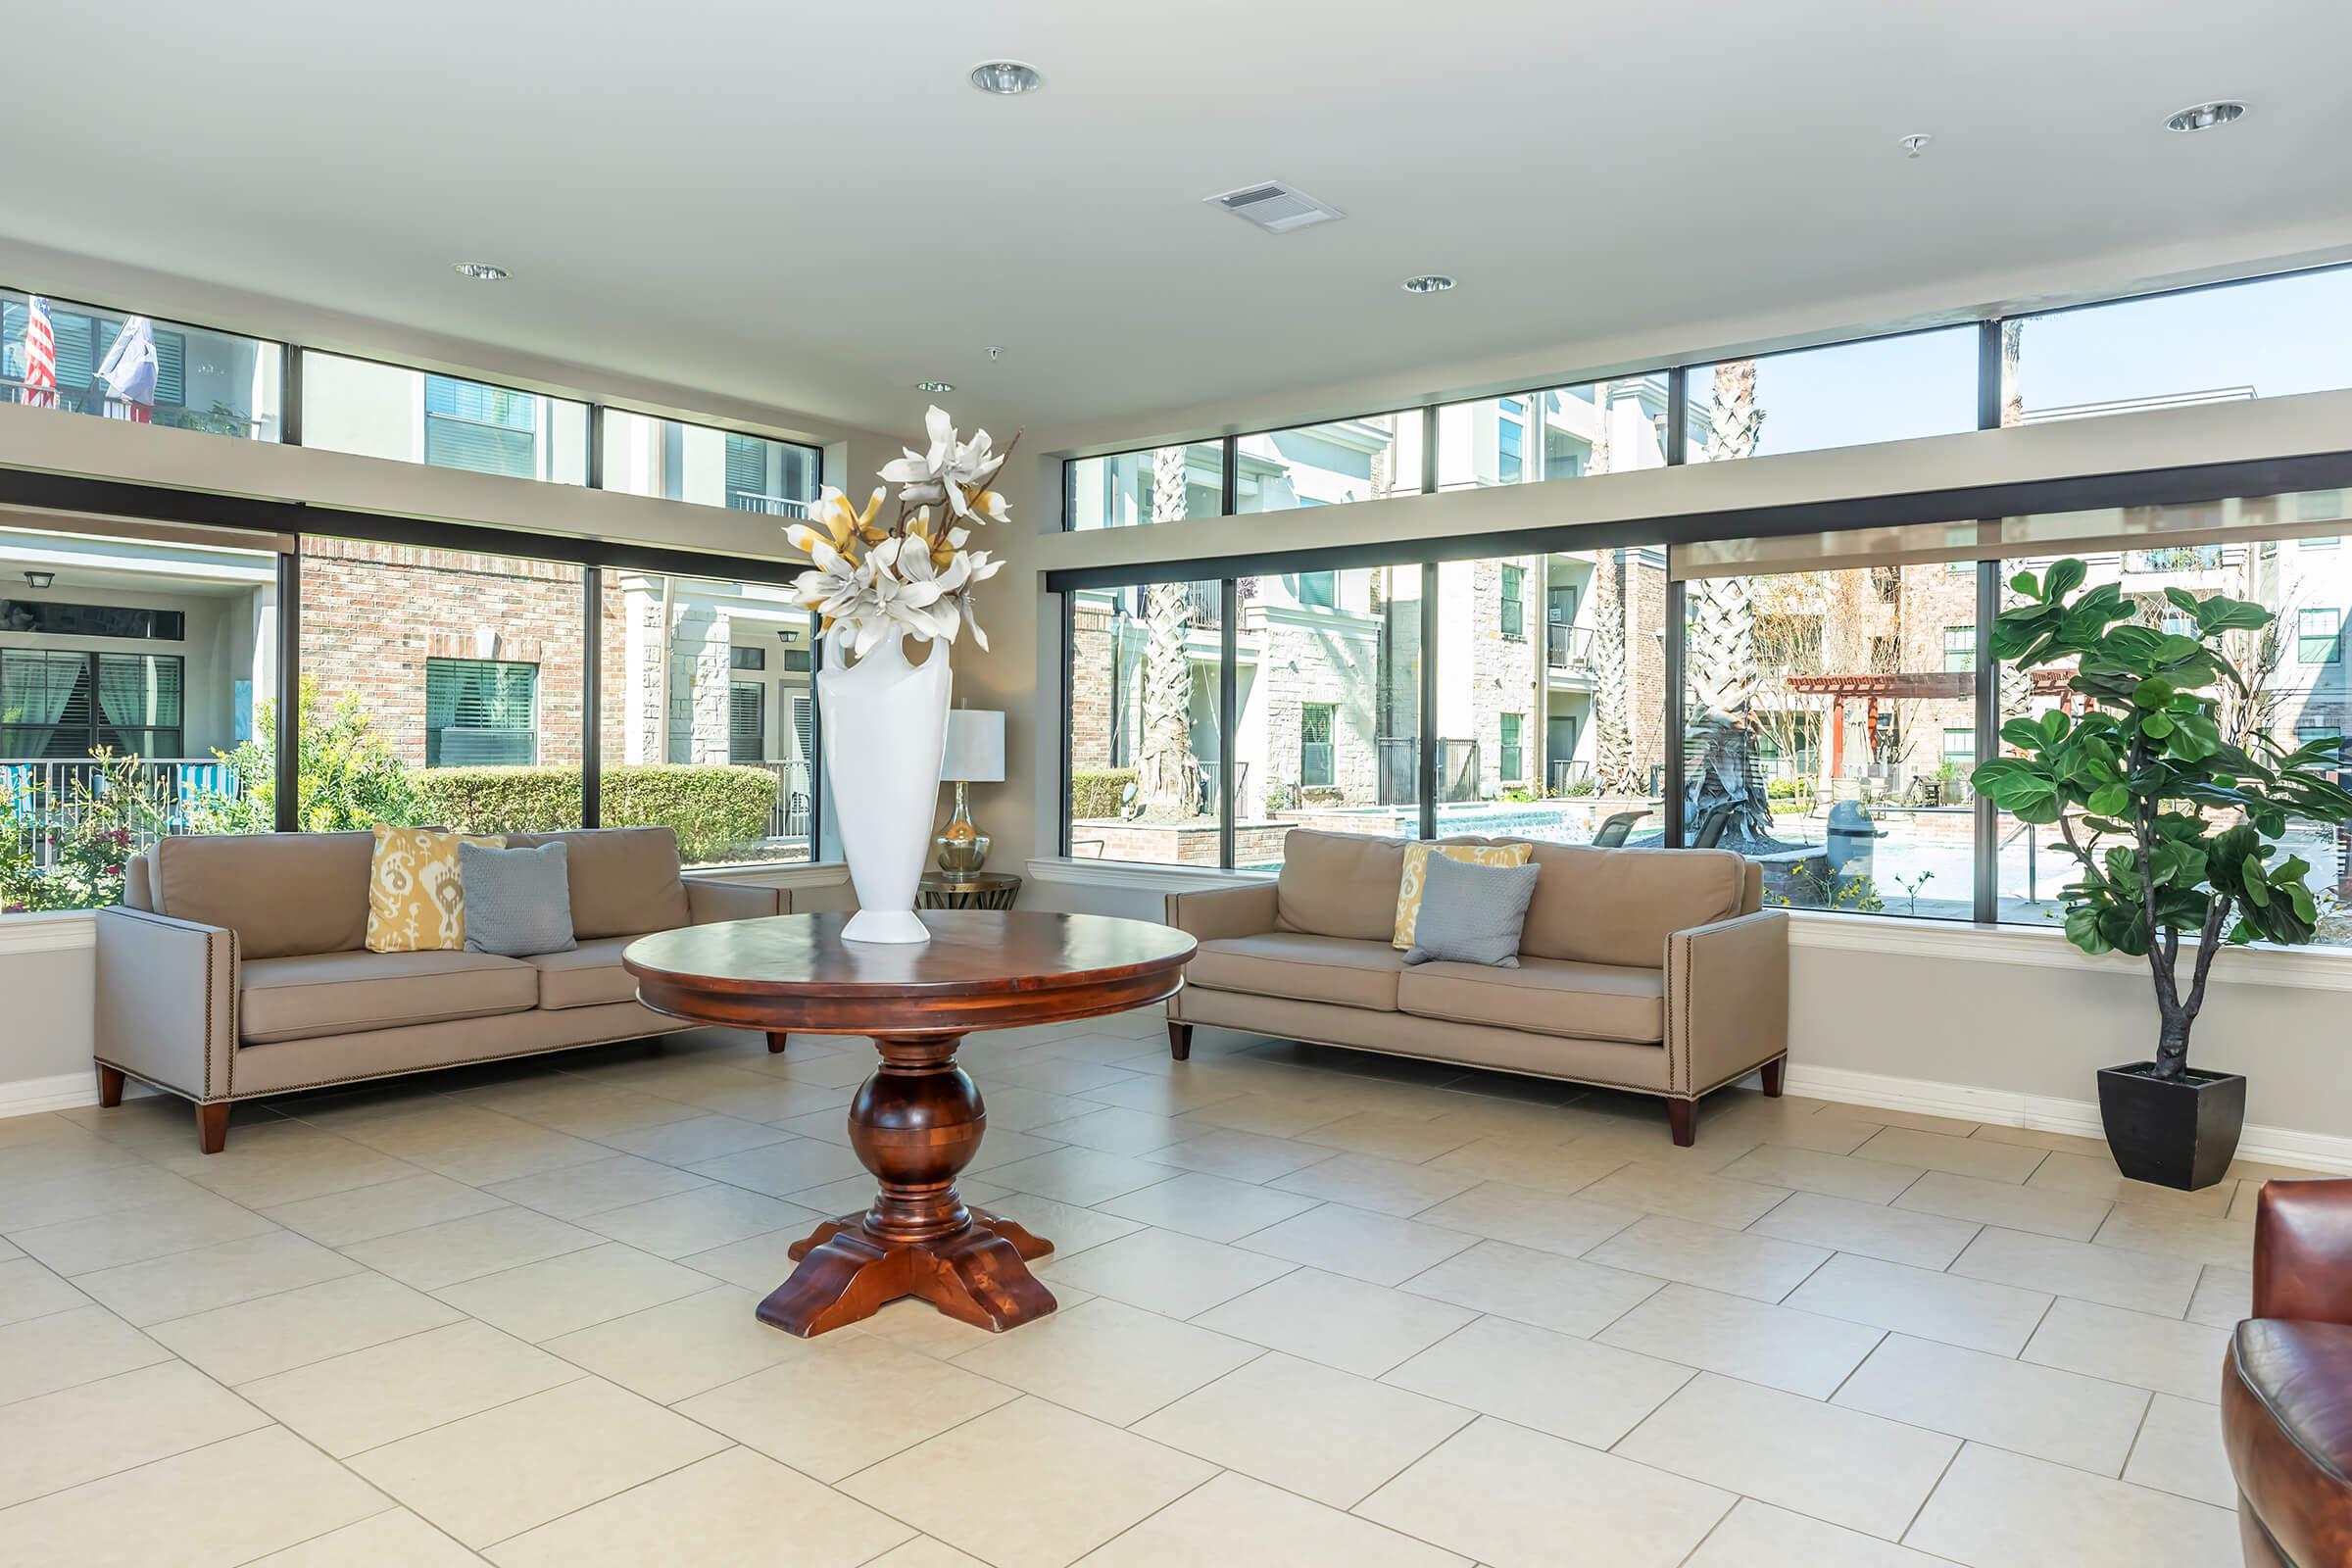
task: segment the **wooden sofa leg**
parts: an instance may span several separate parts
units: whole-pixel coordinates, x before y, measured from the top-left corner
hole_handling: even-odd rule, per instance
[[[195,1109],[201,1152],[209,1155],[220,1152],[224,1149],[231,1108],[230,1102],[196,1104]]]
[[[1194,1025],[1170,1019],[1168,1023],[1169,1046],[1171,1057],[1180,1061],[1189,1059]]]
[[[769,1054],[781,1054],[786,1051],[788,1043],[788,1033],[780,1031],[771,1031],[766,1034],[767,1048]]]
[[[101,1063],[96,1066],[98,1083],[99,1104],[105,1107],[118,1107],[122,1102],[125,1087],[125,1073],[121,1069]]]
[[[1783,1097],[1787,1059],[1784,1055],[1765,1064],[1761,1069],[1762,1092],[1766,1098],[1779,1098]]]
[[[1692,1147],[1695,1136],[1695,1102],[1689,1100],[1669,1100],[1666,1102],[1673,1141],[1677,1147]]]

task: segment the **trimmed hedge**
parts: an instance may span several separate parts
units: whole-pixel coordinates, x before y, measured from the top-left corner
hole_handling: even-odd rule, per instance
[[[601,774],[601,815],[605,825],[667,825],[677,834],[681,858],[690,864],[736,857],[765,836],[777,793],[777,777],[766,769],[713,764],[633,764],[606,768]],[[581,824],[580,772],[576,766],[437,767],[411,774],[428,819],[466,833],[543,832],[576,828]]]
[[[1074,819],[1116,818],[1124,807],[1123,795],[1126,788],[1138,781],[1138,770],[1131,768],[1073,770],[1070,781],[1071,795],[1070,809]]]

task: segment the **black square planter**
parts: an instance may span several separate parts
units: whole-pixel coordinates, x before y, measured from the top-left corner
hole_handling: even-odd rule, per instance
[[[2186,1191],[2201,1189],[2222,1181],[2233,1157],[2243,1126],[2246,1081],[2242,1075],[2188,1071],[2180,1078],[2166,1080],[2150,1076],[2152,1063],[2142,1062],[2101,1069],[2097,1076],[2101,1117],[2108,1145],[2123,1174],[2131,1179]]]

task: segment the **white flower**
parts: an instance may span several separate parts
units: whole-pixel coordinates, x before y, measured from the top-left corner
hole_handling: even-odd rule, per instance
[[[927,451],[919,454],[910,448],[903,449],[904,456],[884,466],[878,476],[902,486],[901,499],[905,505],[917,506],[944,501],[958,517],[975,514],[966,491],[983,484],[1004,462],[993,454],[993,442],[985,430],[976,431],[970,442],[959,442],[947,412],[933,405],[926,414]],[[994,516],[1002,517],[1002,498],[997,498]]]

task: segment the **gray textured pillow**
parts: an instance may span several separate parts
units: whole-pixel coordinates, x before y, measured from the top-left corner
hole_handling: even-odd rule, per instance
[[[1520,866],[1485,866],[1432,854],[1428,858],[1421,906],[1414,930],[1414,944],[1402,959],[1407,965],[1448,959],[1500,967],[1519,967],[1518,951],[1521,933],[1541,867],[1533,862]]]
[[[465,906],[465,950],[517,957],[570,951],[575,948],[568,886],[566,846],[560,842],[529,849],[498,849],[462,842],[459,847],[461,879]]]

